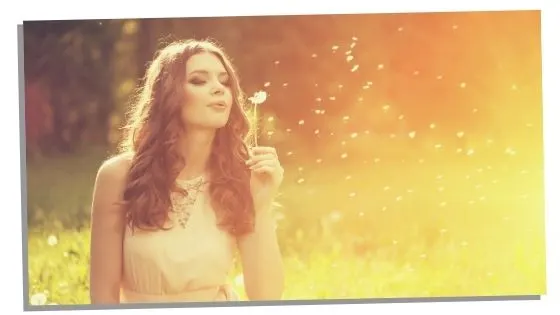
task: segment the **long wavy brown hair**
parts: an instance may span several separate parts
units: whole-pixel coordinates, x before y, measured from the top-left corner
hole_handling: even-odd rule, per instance
[[[229,120],[225,126],[217,130],[209,163],[209,190],[211,201],[219,221],[219,226],[234,235],[241,235],[251,231],[253,227],[254,207],[250,191],[250,173],[244,162],[248,157],[248,140],[252,131],[249,119],[245,111],[245,97],[240,87],[238,76],[229,58],[219,45],[209,40],[185,40],[172,42],[156,52],[154,59],[149,66],[127,114],[124,136],[119,146],[119,154],[129,154],[132,158],[124,193],[123,201],[127,222],[131,228],[148,229],[163,229],[171,207],[171,192],[187,193],[177,185],[176,179],[186,163],[176,148],[178,141],[184,131],[180,112],[185,103],[183,86],[186,78],[186,63],[192,55],[209,51],[219,57],[230,77],[229,83],[233,97],[233,104]]]

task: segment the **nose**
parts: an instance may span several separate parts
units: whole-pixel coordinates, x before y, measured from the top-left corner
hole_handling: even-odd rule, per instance
[[[220,82],[216,82],[218,83],[215,83],[211,91],[212,94],[215,95],[220,95],[224,93],[224,87]]]

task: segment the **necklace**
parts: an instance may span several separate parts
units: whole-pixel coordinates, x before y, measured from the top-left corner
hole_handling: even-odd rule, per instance
[[[199,194],[203,191],[203,187],[205,183],[203,175],[199,178],[192,180],[183,180],[178,181],[179,185],[187,191],[187,196],[183,196],[180,194],[175,194],[171,197],[173,214],[175,214],[176,221],[180,224],[182,228],[186,228],[187,223],[191,215],[192,208],[196,201]]]

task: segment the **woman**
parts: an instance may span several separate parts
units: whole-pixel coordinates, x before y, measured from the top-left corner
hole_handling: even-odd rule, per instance
[[[235,251],[239,250],[243,271],[245,291],[249,300],[281,300],[283,289],[283,265],[275,231],[275,223],[271,211],[272,202],[283,179],[283,169],[273,148],[247,146],[244,140],[249,138],[249,121],[243,109],[243,98],[238,79],[229,59],[219,46],[208,41],[187,40],[173,43],[159,51],[148,69],[138,99],[132,106],[120,154],[104,162],[99,168],[95,182],[92,202],[90,294],[92,304],[160,302],[213,301],[237,300],[239,296],[225,283],[232,266]]]

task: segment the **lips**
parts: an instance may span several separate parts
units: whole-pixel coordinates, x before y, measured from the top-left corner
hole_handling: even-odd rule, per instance
[[[225,102],[214,102],[216,103],[212,103],[208,106],[215,108],[220,109],[225,109],[227,107]]]

